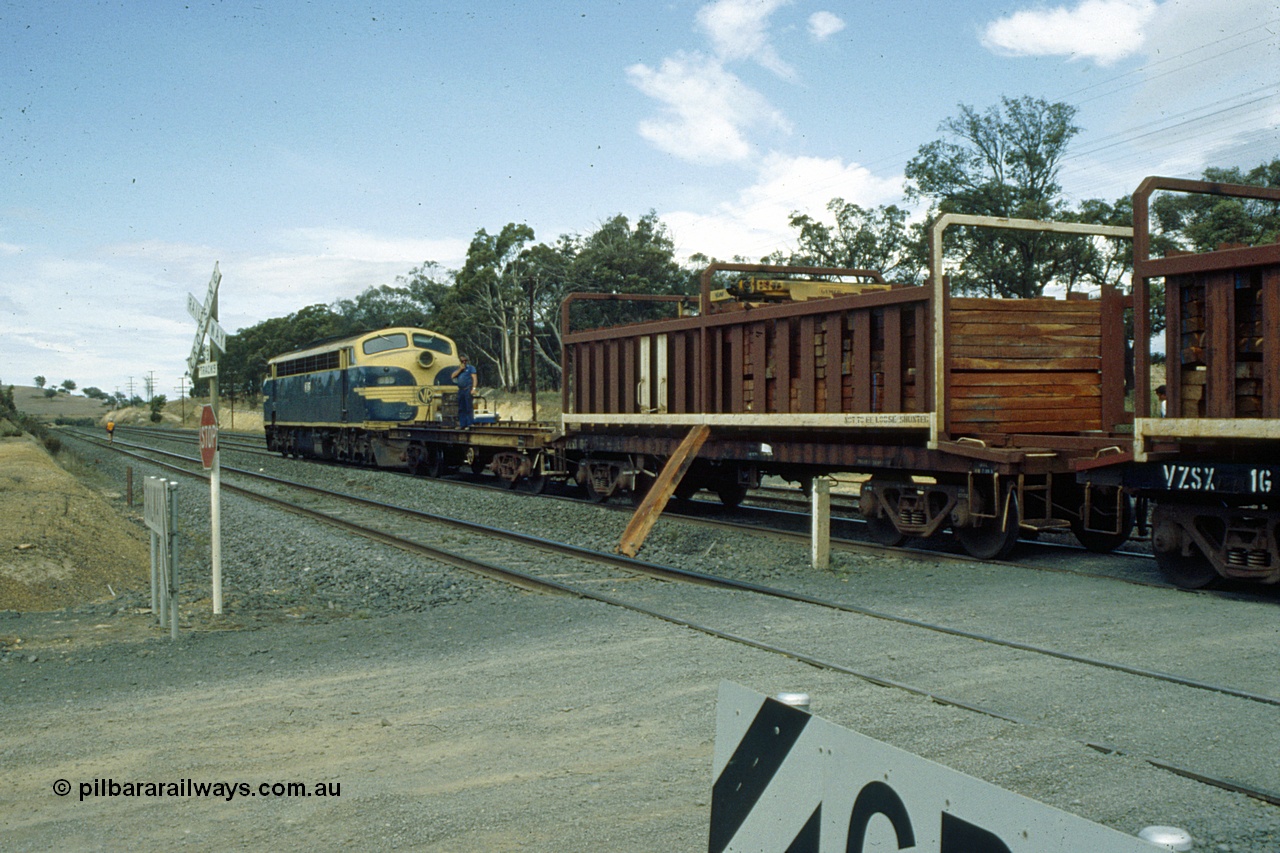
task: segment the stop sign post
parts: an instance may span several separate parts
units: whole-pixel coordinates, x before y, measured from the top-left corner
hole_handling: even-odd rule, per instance
[[[199,443],[203,468],[210,470],[211,524],[211,536],[212,602],[214,614],[222,614],[220,510],[220,468],[218,450],[218,428],[216,416],[212,405],[203,405],[199,431]]]

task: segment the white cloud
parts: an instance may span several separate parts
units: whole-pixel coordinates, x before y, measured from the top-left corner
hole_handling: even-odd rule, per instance
[[[785,131],[790,131],[790,124],[761,95],[730,72],[717,60],[697,53],[681,53],[663,60],[658,70],[640,63],[627,68],[628,79],[642,92],[665,106],[662,117],[642,121],[638,128],[643,137],[660,149],[683,159],[698,163],[713,164],[746,161],[752,154],[753,148],[742,132],[742,127],[765,125]]]
[[[772,13],[782,6],[789,4],[792,0],[718,0],[699,9],[696,20],[700,28],[709,36],[716,55],[723,60],[751,60],[785,78],[794,77],[794,71],[777,53],[769,39],[768,20]]]
[[[467,240],[418,238],[376,234],[355,229],[301,228],[277,233],[275,246],[252,255],[201,245],[154,241],[100,246],[71,257],[28,248],[19,254],[0,253],[0,337],[7,342],[4,381],[21,384],[38,374],[114,391],[132,375],[141,388],[141,377],[154,370],[157,393],[168,393],[180,380],[196,328],[185,307],[188,292],[202,300],[216,259],[223,275],[219,293],[219,321],[229,333],[314,305],[354,297],[368,288],[389,283],[427,260],[438,261],[445,269],[460,266],[467,250]],[[50,335],[51,326],[65,331]]]
[[[1157,9],[1156,0],[1084,0],[1073,7],[1060,6],[1019,11],[989,23],[982,33],[982,44],[992,51],[1015,56],[1059,55],[1092,60],[1102,65],[1108,65],[1139,52],[1142,48]]]
[[[826,204],[836,196],[868,208],[897,201],[901,195],[902,175],[881,179],[859,164],[845,162],[837,158],[792,157],[774,152],[763,160],[753,184],[741,190],[733,200],[719,204],[710,212],[674,211],[660,216],[672,231],[679,253],[685,255],[700,252],[725,260],[738,256],[754,259],[794,244],[795,234],[788,224],[789,214],[797,210],[824,221],[829,221]]]
[[[430,260],[449,267],[460,267],[465,259],[469,243],[458,239],[395,238],[352,229],[322,228],[298,228],[288,233],[291,238],[309,251],[360,261],[401,263],[413,258],[415,264]]]
[[[846,22],[829,11],[819,11],[811,15],[808,20],[810,36],[817,41],[823,41],[846,28]]]

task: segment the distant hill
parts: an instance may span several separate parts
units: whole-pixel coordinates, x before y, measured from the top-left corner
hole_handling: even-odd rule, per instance
[[[31,386],[13,385],[13,391],[15,407],[30,416],[42,421],[52,423],[59,417],[72,418],[89,418],[100,420],[110,409],[100,400],[95,400],[76,394],[59,393],[52,397],[46,397],[44,390]]]

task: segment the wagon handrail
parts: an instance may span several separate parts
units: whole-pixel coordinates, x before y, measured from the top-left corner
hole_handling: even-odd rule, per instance
[[[1134,229],[1134,272],[1133,276],[1135,361],[1135,417],[1148,417],[1150,413],[1150,371],[1149,290],[1147,284],[1149,278],[1157,277],[1149,267],[1150,247],[1149,201],[1152,194],[1158,190],[1280,201],[1280,188],[1253,186],[1155,176],[1148,176],[1139,185],[1132,197]]]

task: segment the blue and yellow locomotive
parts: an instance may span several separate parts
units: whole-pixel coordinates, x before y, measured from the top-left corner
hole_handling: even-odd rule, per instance
[[[420,328],[396,327],[320,341],[303,348],[270,359],[263,387],[265,432],[269,448],[283,454],[393,467],[406,464],[379,438],[398,423],[438,421],[455,406],[456,389],[450,376],[460,364],[455,343],[448,337]]]

